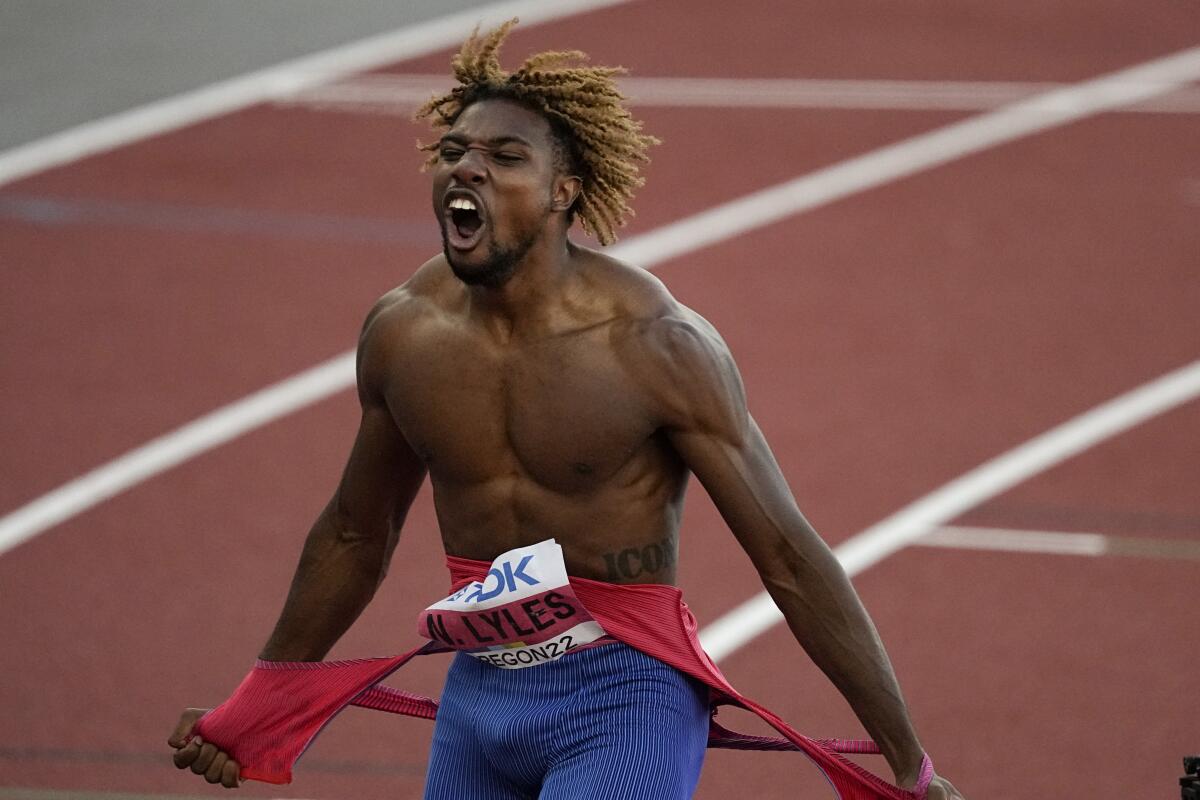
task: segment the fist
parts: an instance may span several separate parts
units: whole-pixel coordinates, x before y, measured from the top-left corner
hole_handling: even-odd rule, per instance
[[[240,783],[240,765],[226,753],[210,743],[203,742],[198,735],[187,741],[196,723],[208,710],[190,708],[184,711],[177,725],[167,741],[170,746],[176,749],[173,759],[175,766],[180,769],[190,768],[193,773],[203,776],[209,784],[219,784],[227,788],[237,788]]]

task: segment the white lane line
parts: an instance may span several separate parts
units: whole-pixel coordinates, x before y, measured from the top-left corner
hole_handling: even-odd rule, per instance
[[[1200,76],[1200,51],[1199,47],[1034,98],[894,144],[685,218],[614,246],[611,254],[647,268],[812,208],[993,146],[1131,102],[1140,101]],[[81,484],[83,477],[38,499],[0,519],[0,554],[154,474],[145,470],[141,453],[148,445],[125,454],[92,472],[102,477]],[[175,465],[228,439],[218,427],[211,430],[212,441],[183,435],[192,428],[188,425],[151,443],[173,455],[162,463]],[[240,400],[208,416],[241,423]],[[327,383],[327,395],[353,384],[353,370],[346,369],[339,380]],[[326,396],[314,394],[306,400],[310,404]],[[69,486],[75,488],[69,493],[59,494]],[[290,405],[288,413],[303,406]]]
[[[1007,529],[969,526],[943,526],[921,536],[911,543],[915,546],[942,548],[1088,556],[1094,557],[1103,555],[1108,551],[1107,536],[1101,534]]]
[[[848,574],[854,576],[981,503],[1078,454],[1145,421],[1200,397],[1200,359],[1086,412],[985,463],[918,500],[839,545],[834,551]],[[765,590],[716,620],[701,631],[700,638],[709,654],[718,662],[782,621],[782,616]]]
[[[965,526],[943,526],[914,540],[913,546],[958,549],[1082,556],[1121,556],[1173,560],[1200,560],[1200,540],[1181,538],[1166,539],[1120,536],[1081,532],[1065,532],[1009,529]]]
[[[1200,77],[1200,46],[1150,62],[1039,95],[890,145],[692,216],[641,237],[624,257],[636,263],[653,263],[777,223],[784,218],[999,145],[1131,103],[1142,102]]]
[[[460,43],[477,23],[487,28],[517,15],[526,26],[621,3],[629,0],[506,0],[448,15],[322,51],[152,103],[62,131],[0,153],[0,185],[95,154],[237,110],[356,72],[423,55]]]
[[[636,107],[747,107],[781,109],[807,108],[864,110],[981,111],[992,109],[1066,86],[1053,82],[863,80],[853,79],[758,79],[625,76],[619,81],[622,90]],[[347,79],[303,89],[291,95],[274,98],[275,105],[304,108],[308,110],[407,116],[434,93],[444,93],[453,85],[447,75],[421,74],[372,74],[352,76]],[[1178,88],[1173,84],[1162,96],[1114,110],[1129,112],[1200,113],[1200,90],[1190,87]]]
[[[154,439],[42,496],[0,519],[0,554],[133,486],[237,437],[316,402],[354,383],[355,353],[345,353],[295,376],[265,388]]]

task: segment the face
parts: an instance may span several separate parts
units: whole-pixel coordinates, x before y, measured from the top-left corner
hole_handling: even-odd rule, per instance
[[[502,286],[545,232],[553,214],[567,210],[578,191],[578,179],[562,175],[556,167],[554,140],[548,123],[539,114],[511,101],[493,98],[474,103],[461,113],[453,127],[440,140],[437,162],[433,170],[433,206],[441,228],[445,256],[456,275],[468,285]]]

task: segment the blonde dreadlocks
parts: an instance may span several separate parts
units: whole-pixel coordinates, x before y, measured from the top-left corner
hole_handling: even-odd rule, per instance
[[[633,211],[628,205],[635,190],[643,184],[636,162],[649,162],[646,149],[660,140],[640,133],[642,125],[622,105],[625,98],[618,90],[613,76],[625,73],[623,68],[587,66],[587,56],[579,51],[551,51],[530,56],[514,73],[503,72],[498,61],[499,48],[517,20],[513,19],[481,37],[476,29],[452,61],[453,73],[460,84],[443,96],[432,98],[417,111],[416,119],[430,118],[433,127],[446,129],[454,125],[460,114],[472,103],[489,98],[509,98],[542,113],[567,153],[568,167],[580,176],[583,189],[571,213],[577,210],[583,229],[606,246],[616,239],[615,231]],[[432,153],[427,165],[436,164],[438,144],[420,145],[421,149]]]

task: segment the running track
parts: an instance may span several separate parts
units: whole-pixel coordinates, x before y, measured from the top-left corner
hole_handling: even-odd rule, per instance
[[[1200,358],[1200,116],[1159,111],[1103,114],[1008,143],[770,224],[655,267],[675,293],[721,328],[740,363],[754,410],[809,517],[834,545],[997,455],[1103,402]],[[297,104],[262,104],[0,186],[3,476],[0,513],[8,513],[99,464],[229,402],[347,350],[372,299],[406,277],[437,245],[412,140],[423,132],[395,114]],[[1195,580],[1200,529],[1200,404],[1190,401],[1027,481],[955,519],[962,527],[1108,534],[1134,555],[1081,556],[909,547],[855,578],[893,658],[926,745],[942,770],[973,798],[1171,797],[1181,754],[1200,750],[1196,693]],[[352,392],[344,391],[140,484],[0,556],[0,798],[55,796],[30,790],[206,795],[207,786],[171,768],[162,742],[182,705],[219,702],[242,675],[277,615],[303,534],[333,487],[357,420]],[[914,4],[880,15],[878,4],[745,3],[733,17],[721,5],[675,1],[627,4],[518,31],[508,46],[509,62],[534,49],[576,47],[649,77],[881,79],[1074,83],[1200,44],[1200,20],[1183,4]],[[693,213],[979,113],[961,109],[645,107],[638,112],[666,144],[656,150],[627,240]],[[307,754],[291,788],[245,787],[247,796],[395,798],[419,795],[429,724],[351,710]],[[815,735],[856,734],[852,714],[779,626],[723,661],[734,683]],[[344,657],[392,653],[413,641],[412,615],[445,586],[428,494],[411,514],[388,585],[334,653]],[[747,563],[698,487],[687,505],[681,583],[702,624],[712,621],[760,589]],[[826,797],[829,792],[801,758],[711,753],[698,797]],[[443,663],[407,667],[396,682],[436,693]],[[403,75],[444,72],[443,52],[383,69]]]

